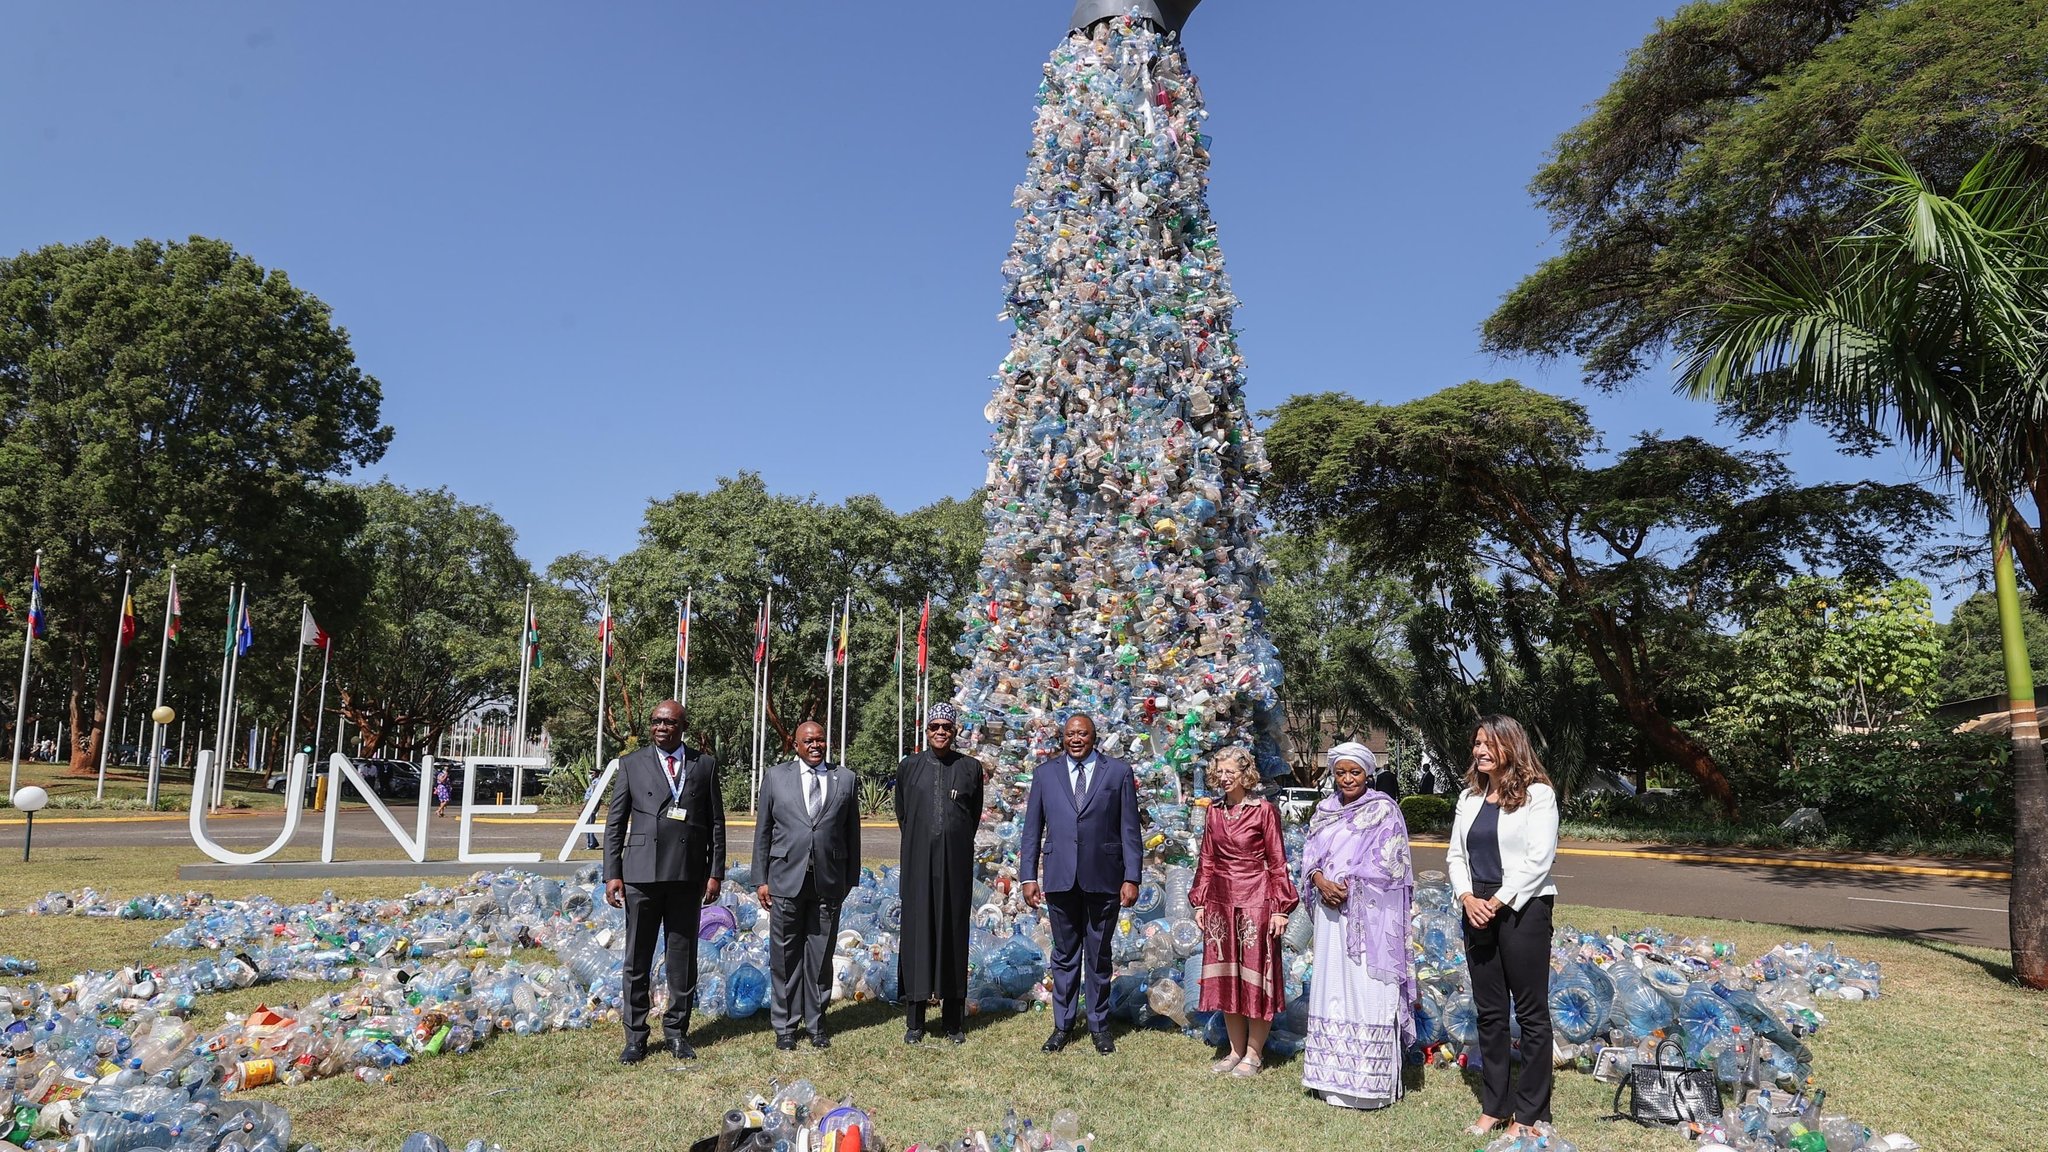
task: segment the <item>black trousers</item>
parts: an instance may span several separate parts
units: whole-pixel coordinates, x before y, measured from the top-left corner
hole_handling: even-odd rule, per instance
[[[1464,929],[1467,961],[1477,1018],[1482,1071],[1482,1107],[1485,1115],[1530,1124],[1551,1120],[1552,1068],[1552,1031],[1548,1003],[1548,983],[1554,897],[1532,897],[1519,912],[1503,904],[1487,927],[1475,930],[1467,920]],[[1522,1071],[1510,1094],[1510,996],[1513,1012],[1521,1027]]]
[[[1119,898],[1117,893],[1095,893],[1076,890],[1044,893],[1052,939],[1052,956],[1054,1028],[1063,1032],[1072,1028],[1076,1014],[1076,996],[1082,983],[1084,961],[1086,966],[1087,1027],[1092,1034],[1108,1028],[1108,1007],[1111,978],[1111,934],[1118,918]]]
[[[627,1040],[645,1042],[649,1036],[650,974],[658,934],[665,939],[666,980],[670,997],[662,1021],[667,1036],[687,1036],[696,982],[698,935],[705,881],[701,880],[625,885],[626,955],[623,966],[624,1027]]]
[[[941,997],[941,1013],[943,1030],[950,1035],[964,1031],[964,997]],[[907,1006],[907,1024],[910,1029],[923,1031],[926,1024],[928,1001],[910,1001]]]
[[[834,971],[833,964],[842,903],[821,897],[813,876],[808,873],[799,892],[792,896],[773,896],[770,909],[771,1025],[778,1036],[792,1034],[800,1024],[815,1038],[825,1035],[824,1011],[831,994]]]

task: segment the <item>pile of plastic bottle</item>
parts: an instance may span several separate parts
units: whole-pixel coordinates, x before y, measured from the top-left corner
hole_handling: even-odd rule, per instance
[[[985,414],[995,426],[987,478],[987,536],[960,652],[971,660],[961,684],[962,747],[992,766],[1000,811],[1022,807],[1020,770],[1051,753],[1065,715],[1082,710],[1098,718],[1103,750],[1131,761],[1148,798],[1183,803],[1182,773],[1224,744],[1254,746],[1268,775],[1283,771],[1276,742],[1280,669],[1257,602],[1265,566],[1257,538],[1257,489],[1268,466],[1243,398],[1244,365],[1231,317],[1236,305],[1205,197],[1209,158],[1202,96],[1178,40],[1120,17],[1059,44],[1044,68],[1014,244],[1003,266],[1013,338]]]

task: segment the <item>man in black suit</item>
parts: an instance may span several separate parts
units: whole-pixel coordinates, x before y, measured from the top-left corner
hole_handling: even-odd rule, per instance
[[[623,967],[624,1064],[635,1064],[647,1058],[650,973],[657,933],[665,935],[668,1002],[663,1018],[664,1045],[675,1059],[692,1059],[697,1055],[687,1039],[697,971],[696,953],[701,907],[717,900],[724,872],[724,813],[714,756],[684,746],[685,712],[679,703],[667,699],[654,708],[650,721],[652,744],[620,757],[606,820],[603,847],[606,901],[626,911],[626,956]]]
[[[1057,1053],[1068,1044],[1085,960],[1088,1026],[1096,1050],[1105,1056],[1115,1049],[1108,1030],[1108,999],[1112,969],[1110,939],[1120,907],[1130,907],[1136,901],[1142,856],[1134,775],[1127,763],[1095,751],[1096,731],[1091,717],[1076,714],[1065,723],[1062,740],[1065,754],[1043,762],[1034,770],[1021,838],[1019,875],[1026,901],[1033,907],[1047,905],[1052,938],[1054,1025],[1043,1050]]]
[[[814,1048],[830,1047],[823,1014],[830,992],[841,905],[858,877],[861,837],[859,801],[853,772],[826,762],[823,727],[807,721],[795,730],[796,760],[768,768],[761,785],[753,862],[759,900],[770,916],[771,1018],[778,1050],[793,1050],[799,1022],[808,1030]]]

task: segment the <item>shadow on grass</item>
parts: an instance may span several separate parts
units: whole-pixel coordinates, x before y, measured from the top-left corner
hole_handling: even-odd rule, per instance
[[[1937,953],[1975,966],[1989,976],[2003,984],[2016,984],[2016,972],[2009,962],[2003,963],[1974,955],[1963,948],[1940,941],[1918,936],[1896,936],[1898,942]]]

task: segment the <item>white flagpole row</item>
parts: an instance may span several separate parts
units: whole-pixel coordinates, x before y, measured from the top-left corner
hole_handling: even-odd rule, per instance
[[[110,746],[116,734],[113,726],[116,690],[119,683],[121,659],[124,642],[122,627],[126,619],[125,607],[131,586],[132,571],[124,571],[123,589],[116,607],[116,633],[105,710],[99,729],[101,743],[96,790],[96,800],[103,799]]]
[[[896,731],[898,747],[898,763],[902,761],[905,755],[904,714],[904,610],[899,605],[898,622],[898,631],[896,639],[895,664],[897,704]]]
[[[681,627],[679,633],[680,653],[679,657],[680,669],[677,696],[678,703],[687,708],[687,700],[689,680],[689,651],[690,629],[693,618],[693,589],[686,589]]]
[[[848,761],[848,744],[850,729],[848,718],[851,678],[850,618],[851,604],[851,591],[849,586],[845,593],[845,600],[841,621],[841,637],[844,668],[841,677],[840,724],[840,764],[845,765]]]

